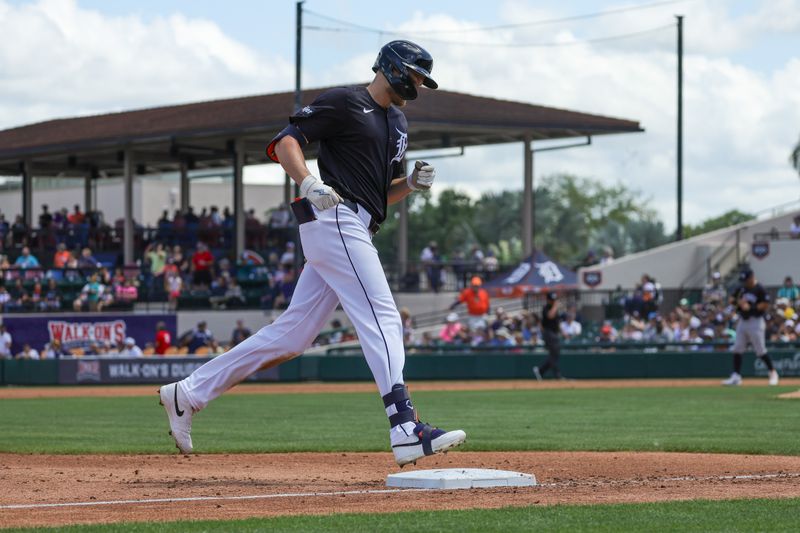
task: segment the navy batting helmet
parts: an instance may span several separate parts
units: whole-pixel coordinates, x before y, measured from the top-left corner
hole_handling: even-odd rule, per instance
[[[410,100],[417,98],[418,92],[409,71],[413,70],[424,77],[423,85],[432,89],[438,88],[438,84],[430,77],[433,65],[433,58],[427,51],[410,41],[398,40],[387,43],[382,47],[372,68],[374,72],[381,71],[394,91],[403,99]]]

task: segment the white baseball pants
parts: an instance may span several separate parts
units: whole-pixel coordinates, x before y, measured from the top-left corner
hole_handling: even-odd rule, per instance
[[[277,320],[230,350],[205,364],[179,383],[194,410],[201,410],[211,401],[256,371],[274,366],[297,356],[309,347],[339,302],[354,325],[367,361],[382,397],[390,392],[394,384],[403,383],[404,352],[401,320],[368,228],[371,215],[361,206],[357,213],[340,204],[333,208],[322,211],[315,209],[317,220],[300,225],[300,235],[307,262],[299,278],[290,306]]]

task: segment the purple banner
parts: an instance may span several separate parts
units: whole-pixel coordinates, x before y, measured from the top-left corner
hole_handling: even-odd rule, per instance
[[[2,320],[13,339],[12,354],[22,350],[24,343],[41,352],[45,344],[57,338],[61,341],[64,350],[68,351],[74,348],[86,348],[93,343],[103,344],[107,341],[120,346],[128,336],[135,339],[137,346],[144,348],[148,342],[154,342],[157,322],[164,322],[173,339],[176,339],[176,316],[164,314],[119,314],[78,313],[74,314],[30,315],[5,315]]]

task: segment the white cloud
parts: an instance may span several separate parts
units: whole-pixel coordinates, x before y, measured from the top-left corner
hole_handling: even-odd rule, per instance
[[[138,16],[111,16],[79,7],[74,0],[42,0],[32,4],[11,5],[0,0],[0,34],[5,44],[0,49],[0,95],[0,126],[5,127],[58,116],[64,116],[264,92],[286,87],[293,71],[292,64],[279,58],[266,59],[222,32],[214,22],[200,19],[190,19],[180,14],[146,20]]]
[[[800,196],[800,182],[788,164],[788,154],[800,131],[800,52],[786,52],[788,59],[770,72],[737,62],[731,55],[765,36],[788,35],[800,29],[800,0],[762,1],[746,13],[732,14],[730,2],[699,0],[595,19],[513,30],[440,34],[436,32],[477,27],[482,23],[462,20],[455,14],[414,11],[401,26],[408,31],[436,33],[435,40],[482,42],[562,42],[601,37],[671,24],[675,13],[686,14],[684,138],[685,220],[692,223],[734,208],[753,212]],[[287,89],[294,76],[290,59],[263,55],[224,33],[216,23],[179,14],[145,19],[136,15],[112,16],[78,7],[74,0],[44,0],[19,6],[0,1],[0,35],[15,46],[0,46],[0,128],[53,117]],[[647,132],[597,138],[590,147],[536,154],[534,163],[537,180],[546,174],[564,171],[613,183],[621,181],[649,195],[668,227],[675,221],[675,30],[669,29],[644,36],[603,43],[555,47],[516,48],[453,46],[422,37],[418,39],[436,57],[434,76],[445,89],[639,120]],[[522,146],[516,145],[467,149],[466,157],[437,160],[437,182],[476,194],[487,189],[522,188]],[[367,80],[377,51],[375,38],[327,35],[306,41],[305,87]],[[506,22],[549,19],[571,13],[536,8],[520,0],[493,6]],[[321,68],[313,61],[315,47],[324,44],[326,57],[340,57]]]

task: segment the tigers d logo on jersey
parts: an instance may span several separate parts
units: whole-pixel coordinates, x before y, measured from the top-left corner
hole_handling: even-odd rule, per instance
[[[406,132],[402,132],[397,128],[395,128],[399,135],[400,135],[396,143],[397,151],[396,155],[392,158],[391,163],[397,162],[401,161],[406,151],[408,143],[408,136]]]

